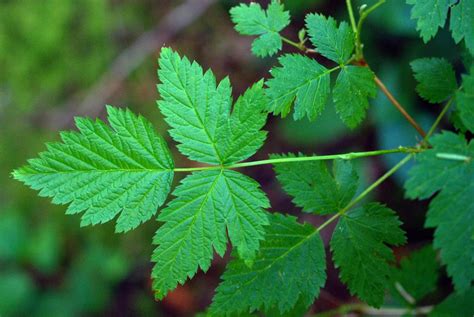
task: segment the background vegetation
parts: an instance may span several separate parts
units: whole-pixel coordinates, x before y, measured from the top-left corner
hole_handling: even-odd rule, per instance
[[[12,180],[9,173],[44,148],[43,142],[58,139],[57,130],[71,128],[74,115],[103,116],[106,103],[128,107],[147,116],[161,132],[167,130],[154,103],[159,98],[156,88],[156,60],[160,47],[165,44],[198,61],[206,68],[212,68],[219,79],[230,74],[235,94],[239,94],[267,73],[274,62],[273,58],[257,59],[250,52],[251,38],[239,36],[234,30],[227,10],[239,1],[103,0],[7,0],[0,3],[0,316],[30,316],[139,315],[188,316],[202,310],[208,305],[226,260],[217,258],[208,274],[199,273],[195,279],[174,291],[161,303],[154,302],[149,280],[150,270],[151,238],[158,224],[152,220],[138,230],[125,234],[113,234],[113,223],[91,228],[80,229],[78,216],[64,216],[64,207],[52,205],[48,199],[38,198],[33,191]],[[390,0],[370,16],[364,33],[365,53],[375,71],[423,126],[427,128],[439,111],[416,96],[409,61],[427,55],[445,57],[460,68],[462,59],[457,50],[446,50],[455,44],[446,29],[427,45],[420,41],[405,1]],[[264,159],[268,153],[298,151],[309,153],[335,153],[393,147],[415,143],[417,134],[392,107],[380,92],[369,110],[369,120],[354,131],[349,131],[336,116],[332,106],[315,122],[271,119],[266,129],[270,131],[268,142],[256,159]],[[422,228],[427,204],[404,200],[401,185],[405,179],[407,167],[398,172],[395,178],[383,184],[374,196],[399,213],[410,242],[407,246],[395,250],[398,258],[424,245],[432,238],[432,231]],[[321,12],[347,20],[343,1],[306,0],[285,2],[295,22],[283,34],[294,40],[301,25],[306,12]],[[276,209],[291,213],[296,211],[277,183],[270,165],[245,170],[260,182]],[[313,307],[314,312],[326,310],[352,300],[338,279],[337,272],[329,265],[327,286]],[[358,161],[365,183],[372,181],[401,158],[395,155]],[[440,281],[440,291],[433,296],[444,297],[452,288],[444,276]],[[173,147],[177,166],[191,165]],[[317,225],[320,220],[303,214],[304,219]],[[330,236],[322,236],[327,244]]]

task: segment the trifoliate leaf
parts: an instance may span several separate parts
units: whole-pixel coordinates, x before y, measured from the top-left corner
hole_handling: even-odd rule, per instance
[[[270,106],[270,110],[276,115],[281,114],[283,118],[290,112],[291,106],[294,100],[295,104],[294,119],[298,120],[307,116],[310,121],[314,120],[322,111],[326,105],[330,90],[330,71],[319,64],[314,60],[304,56],[295,54],[288,54],[278,58],[282,67],[274,67],[271,72],[273,77],[267,83],[268,88],[266,92],[271,101]]]
[[[178,283],[183,284],[187,278],[193,277],[199,267],[204,271],[209,268],[214,250],[221,256],[225,253],[227,242],[226,229],[233,245],[238,251],[239,256],[245,260],[251,260],[259,248],[260,241],[264,235],[264,226],[269,223],[264,208],[269,208],[269,201],[254,180],[237,172],[228,170],[211,170],[197,172],[187,176],[175,190],[172,195],[176,196],[160,214],[158,220],[165,223],[157,230],[153,243],[158,245],[151,259],[156,262],[152,274],[156,298],[163,298],[169,290],[174,289]]]
[[[423,58],[412,61],[410,64],[415,77],[418,82],[416,89],[420,96],[431,103],[438,103],[442,102],[451,96],[457,88],[457,84],[454,71],[452,65],[446,60],[442,58]]]
[[[472,317],[474,314],[474,306],[472,303],[474,296],[474,288],[471,288],[462,294],[454,293],[449,296],[439,304],[435,306],[433,310],[429,313],[429,317]]]
[[[299,207],[303,208],[303,211],[318,214],[329,214],[337,212],[344,208],[348,204],[355,194],[358,186],[358,176],[351,163],[347,161],[335,160],[332,166],[332,170],[329,172],[326,162],[320,161],[314,161],[291,163],[275,164],[274,167],[277,177],[283,188],[289,195],[293,197],[293,202]],[[285,156],[272,155],[272,158],[285,157],[296,157],[292,153]]]
[[[375,97],[377,93],[377,88],[374,79],[374,74],[369,68],[356,66],[344,66],[339,74],[333,90],[333,100],[335,104],[336,110],[344,123],[351,128],[355,128],[365,117],[367,108],[369,107],[368,97]]]
[[[450,28],[453,38],[457,44],[464,38],[467,47],[472,55],[474,53],[474,28],[471,26],[474,25],[474,2],[471,0],[407,0],[407,4],[412,4],[411,18],[417,20],[417,30],[419,30],[425,43],[427,42],[437,34],[439,28],[442,28],[445,24],[449,10],[451,7]]]
[[[223,316],[230,313],[250,312],[256,310],[268,310],[275,306],[282,312],[286,312],[296,305],[299,300],[307,307],[311,304],[318,295],[321,287],[325,284],[326,276],[325,270],[326,264],[324,246],[320,237],[313,227],[307,224],[301,225],[296,222],[296,218],[279,214],[273,214],[270,218],[270,225],[266,227],[265,239],[253,266],[249,267],[241,259],[234,259],[228,265],[222,277],[222,281],[216,291],[211,310],[217,316]]]
[[[338,28],[337,23],[331,16],[327,18],[320,14],[308,14],[306,17],[306,25],[311,41],[316,48],[318,53],[340,64],[345,64],[351,56],[354,49],[354,35],[347,22],[341,22]]]
[[[452,0],[407,0],[406,3],[413,5],[411,12],[411,19],[417,20],[417,29],[420,33],[422,38],[425,43],[427,42],[437,34],[439,28],[444,26],[447,16],[450,4],[454,1]]]
[[[411,198],[426,199],[438,192],[435,198],[431,201],[425,225],[426,227],[435,228],[434,247],[439,250],[442,262],[447,265],[448,273],[453,279],[456,290],[464,291],[470,288],[474,279],[474,199],[474,142],[467,143],[464,137],[450,132],[444,132],[433,137],[429,141],[433,148],[425,151],[417,155],[417,163],[410,173],[410,177],[405,185],[407,196]]]
[[[408,256],[402,259],[398,268],[393,268],[392,275],[392,294],[400,299],[404,300],[400,294],[400,289],[407,293],[417,302],[436,290],[440,267],[436,259],[436,254],[431,245],[429,245],[419,250],[415,251]],[[407,303],[411,305],[415,303]]]
[[[232,101],[230,84],[228,79],[224,79],[217,87],[215,77],[210,70],[204,73],[201,67],[196,62],[191,63],[187,58],[183,58],[168,48],[163,48],[160,56],[158,73],[161,83],[158,87],[162,99],[158,103],[160,110],[164,115],[167,123],[171,126],[170,135],[179,143],[178,148],[182,153],[191,159],[206,163],[223,165],[234,163],[252,156],[262,145],[267,133],[260,131],[266,121],[266,115],[267,100],[262,90],[263,82],[257,83],[243,96],[237,101],[232,114],[230,113]]]
[[[394,211],[382,205],[376,203],[372,203],[342,215],[333,234],[330,244],[335,264],[340,270],[340,279],[347,284],[351,294],[357,294],[358,297],[372,306],[379,307],[383,304],[385,290],[389,285],[390,270],[389,263],[394,260],[393,252],[388,245],[402,245],[406,239],[403,231],[400,227],[400,222]]]
[[[459,118],[464,126],[472,132],[474,133],[474,66],[471,70],[469,75],[463,75],[462,77],[463,83],[462,90],[458,91],[456,95],[456,103],[457,109],[459,113]]]
[[[235,24],[235,28],[240,34],[247,35],[260,35],[252,44],[252,51],[255,55],[260,57],[271,56],[281,50],[282,42],[279,32],[285,28],[290,22],[290,17],[289,12],[284,10],[284,6],[277,1],[273,0],[265,12],[258,3],[242,4],[238,6],[234,7],[230,10],[231,18]]]
[[[468,48],[472,55],[474,55],[474,2],[471,0],[460,0],[456,5],[452,7],[451,11],[450,24],[450,29],[452,33],[452,36],[456,43],[459,43],[463,38],[465,41],[467,49]],[[452,0],[453,4],[457,1]]]
[[[67,210],[67,215],[83,212],[81,226],[92,225],[109,221],[119,214],[115,231],[122,232],[130,230],[152,217],[164,202],[168,194],[173,177],[174,165],[169,151],[164,141],[154,130],[150,122],[141,116],[136,116],[128,110],[121,110],[108,106],[108,118],[111,128],[99,120],[94,121],[77,117],[76,122],[79,132],[61,132],[62,143],[51,143],[47,145],[47,151],[39,154],[39,158],[29,160],[28,165],[13,172],[13,176],[39,192],[41,196],[52,197],[55,204],[71,203]]]

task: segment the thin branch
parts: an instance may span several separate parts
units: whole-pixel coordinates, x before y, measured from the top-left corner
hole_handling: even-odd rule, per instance
[[[416,302],[415,298],[409,294],[401,284],[402,283],[396,282],[395,283],[395,287],[398,292],[409,304],[414,305]]]
[[[346,4],[350,20],[352,29],[355,35],[356,33],[357,35],[357,28],[355,20],[354,12],[353,11],[352,4],[351,0],[346,0]]]
[[[79,115],[97,116],[112,95],[118,91],[125,79],[151,55],[156,53],[162,46],[204,14],[210,6],[218,0],[188,0],[175,8],[163,17],[158,25],[140,36],[134,43],[123,51],[113,62],[97,83],[93,86],[79,103],[75,100],[68,101],[67,106],[56,112],[51,112],[46,115],[46,125],[58,130],[70,126],[74,116]]]
[[[298,43],[291,40],[285,37],[280,35],[282,41],[292,46],[293,46],[302,51],[306,51],[307,50],[306,46],[302,43]]]
[[[410,161],[414,154],[415,153],[411,153],[403,159],[373,183],[361,193],[345,207],[325,222],[317,228],[316,232],[320,231],[339,217],[343,215],[358,203],[361,201],[371,192],[392,175],[399,169],[409,161]]]
[[[405,109],[395,98],[390,92],[380,79],[376,76],[375,77],[375,81],[377,85],[395,107],[407,120],[417,131],[424,139],[426,137],[426,133],[421,127],[408,113]]]
[[[379,309],[374,308],[364,304],[358,303],[349,303],[351,304],[342,305],[334,309],[316,314],[312,317],[327,317],[340,316],[348,313],[353,312],[357,313],[361,315],[380,316],[391,316],[395,317],[402,316],[406,314],[411,314],[415,316],[421,315],[425,315],[432,311],[433,306],[422,306],[411,309],[411,308],[386,307],[382,307]]]
[[[424,141],[427,141],[429,137],[433,134],[444,116],[447,112],[451,106],[454,100],[454,97],[448,100],[448,101],[445,105],[433,124],[430,128],[428,132],[424,138]],[[458,88],[461,89],[461,88],[462,87]]]
[[[362,10],[361,8],[360,13],[360,17],[357,24],[356,43],[356,47],[358,47],[359,48],[358,53],[359,55],[356,56],[357,60],[359,60],[363,59],[363,46],[361,41],[362,27],[365,20],[369,15],[371,13],[375,10],[380,6],[386,2],[386,0],[379,0],[379,1],[370,7]]]
[[[359,158],[375,156],[398,153],[417,153],[423,150],[420,149],[408,147],[399,147],[394,149],[360,152],[355,152],[339,154],[301,157],[289,157],[272,159],[253,161],[233,164],[233,165],[224,166],[216,165],[212,166],[194,167],[175,168],[174,172],[189,172],[206,170],[229,169],[241,168],[255,166],[271,164],[294,163],[309,161],[317,161],[341,159],[342,160],[350,160]]]

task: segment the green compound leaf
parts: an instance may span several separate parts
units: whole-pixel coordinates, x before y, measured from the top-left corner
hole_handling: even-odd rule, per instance
[[[81,226],[91,225],[108,222],[119,214],[116,227],[116,232],[124,232],[135,228],[140,224],[152,217],[164,202],[169,192],[173,176],[174,165],[169,151],[163,139],[156,134],[150,122],[141,116],[137,116],[128,110],[121,110],[111,107],[107,107],[110,128],[100,120],[93,121],[85,118],[77,118],[75,122],[80,132],[61,132],[62,143],[51,143],[47,145],[48,151],[40,153],[39,158],[28,160],[29,165],[14,171],[13,176],[39,192],[40,196],[53,197],[53,203],[58,204],[70,203],[66,213],[73,214],[83,212]]]
[[[248,263],[254,258],[264,234],[264,226],[268,224],[268,219],[264,209],[269,207],[269,201],[254,180],[237,172],[226,170],[212,170],[193,173],[185,178],[172,194],[176,196],[160,214],[158,220],[165,223],[157,230],[153,243],[158,245],[152,256],[152,261],[156,263],[152,273],[155,296],[160,299],[167,295],[168,291],[175,288],[178,283],[183,284],[188,277],[192,278],[199,267],[205,272],[210,267],[214,249],[221,257],[225,253],[227,242],[226,229],[233,245],[238,251],[239,256]]]
[[[277,307],[281,313],[288,311],[300,301],[307,307],[318,297],[320,288],[324,286],[326,278],[325,268],[326,264],[324,246],[319,235],[311,225],[307,224],[302,225],[296,222],[296,218],[273,213],[270,217],[270,225],[266,227],[265,238],[253,266],[249,267],[241,259],[234,259],[228,265],[221,282],[216,291],[211,310],[217,316],[222,316],[233,313],[237,314],[257,310],[263,310],[267,311],[273,307]]]
[[[472,317],[474,314],[474,305],[472,304],[472,300],[474,297],[474,288],[471,288],[464,293],[460,294],[454,293],[449,296],[442,302],[436,306],[434,308],[428,315],[430,317],[454,317],[452,316],[461,317]]]
[[[266,121],[267,114],[265,110],[268,102],[263,92],[263,82],[257,83],[237,101],[232,114],[231,109],[232,103],[230,82],[226,78],[216,87],[215,77],[210,70],[204,73],[201,67],[196,62],[191,63],[187,58],[183,58],[168,48],[163,48],[160,56],[158,73],[161,83],[158,87],[162,100],[157,103],[167,122],[171,127],[170,134],[179,144],[178,148],[183,154],[194,160],[206,163],[223,165],[234,163],[252,156],[262,145],[266,137],[266,132],[260,131]]]
[[[288,11],[284,11],[284,6],[277,1],[273,0],[265,12],[259,4],[253,2],[248,5],[242,4],[238,6],[234,7],[230,10],[231,18],[235,25],[235,29],[241,34],[246,35],[259,35],[259,37],[252,42],[252,51],[255,55],[260,57],[271,56],[278,52],[282,47],[282,41],[279,32],[285,28],[290,22],[290,16]]]
[[[416,90],[421,97],[431,103],[439,103],[444,101],[454,94],[454,93],[457,88],[455,73],[451,64],[443,58],[422,58],[412,61],[410,64],[414,73],[414,75],[419,84],[417,85]]]
[[[350,66],[344,66],[338,76],[333,92],[333,100],[335,104],[336,110],[344,123],[351,128],[355,128],[365,117],[367,108],[369,107],[368,97],[375,97],[377,93],[377,87],[374,80],[374,74],[368,67]]]
[[[311,41],[316,48],[318,53],[340,64],[345,64],[351,56],[354,49],[354,35],[347,22],[341,22],[338,28],[337,23],[331,16],[327,18],[320,14],[308,14],[306,17],[306,25]]]
[[[472,54],[474,54],[474,26],[474,2],[471,0],[407,0],[407,4],[412,4],[411,18],[417,20],[417,29],[420,33],[425,43],[427,42],[437,34],[439,28],[442,28],[445,24],[449,10],[451,7],[450,28],[453,38],[457,44],[464,39],[467,47]]]
[[[470,288],[474,279],[474,199],[474,146],[474,142],[467,143],[464,137],[450,132],[444,132],[431,138],[429,143],[434,147],[417,155],[417,163],[410,173],[410,177],[405,184],[406,192],[409,198],[426,199],[438,192],[435,198],[431,201],[425,225],[426,227],[435,228],[434,247],[440,250],[441,262],[447,265],[448,274],[452,277],[457,291],[464,291]]]
[[[330,71],[319,64],[314,60],[304,56],[295,54],[288,54],[279,58],[279,61],[282,66],[273,68],[271,72],[273,78],[267,81],[268,88],[266,92],[271,102],[269,110],[276,115],[281,114],[283,118],[290,112],[291,106],[294,100],[295,104],[294,119],[298,120],[307,116],[309,120],[313,121],[322,112],[326,105],[330,91]]]
[[[405,300],[399,293],[400,288],[405,291],[417,302],[436,290],[440,267],[436,259],[436,253],[430,244],[429,245],[419,250],[415,251],[408,256],[401,259],[399,268],[393,268],[392,275],[392,294],[405,302]],[[410,305],[415,303],[406,303]]]
[[[358,297],[372,306],[379,307],[383,304],[385,289],[389,287],[391,269],[389,265],[394,259],[392,251],[387,245],[400,245],[406,242],[404,232],[400,227],[401,223],[393,210],[377,203],[372,203],[356,209],[342,216],[333,234],[330,244],[335,264],[340,270],[340,279],[347,284],[351,294],[357,294]]]
[[[293,203],[299,207],[303,208],[303,211],[318,214],[328,214],[335,213],[343,209],[355,195],[358,185],[358,176],[351,163],[347,161],[335,160],[332,166],[332,170],[329,172],[326,162],[320,161],[312,161],[295,163],[279,164],[274,165],[274,169],[277,175],[277,178],[286,192],[293,197]],[[272,155],[272,158],[287,157],[296,157],[293,153],[286,155]]]
[[[474,133],[474,66],[471,70],[469,75],[463,75],[462,78],[463,83],[462,90],[458,91],[456,95],[456,101],[457,109],[459,113],[459,118],[461,121],[463,126],[469,130]]]

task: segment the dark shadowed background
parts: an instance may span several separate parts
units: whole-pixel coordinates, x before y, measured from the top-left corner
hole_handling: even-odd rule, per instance
[[[275,58],[258,59],[250,54],[251,37],[241,37],[234,30],[227,11],[239,1],[195,0],[180,1],[160,0],[0,0],[0,316],[191,316],[208,306],[227,260],[216,256],[213,267],[205,274],[200,271],[195,278],[173,292],[162,302],[154,302],[150,281],[152,237],[159,225],[154,219],[127,234],[114,234],[113,223],[93,227],[79,228],[80,216],[65,216],[65,206],[57,206],[11,178],[10,172],[44,149],[44,142],[58,140],[58,131],[73,128],[73,116],[104,117],[105,104],[127,107],[151,120],[170,145],[178,166],[194,165],[178,153],[156,106],[157,92],[156,60],[163,45],[169,46],[215,72],[219,79],[230,75],[235,98],[254,82],[268,75],[268,70],[277,62]],[[415,118],[427,128],[439,109],[420,100],[415,94],[409,61],[426,55],[446,57],[460,68],[458,52],[445,48],[454,46],[450,35],[444,30],[427,46],[421,41],[409,16],[410,7],[401,0],[389,0],[368,19],[363,35],[366,57],[373,69]],[[412,145],[419,139],[416,133],[392,107],[384,95],[380,94],[372,101],[366,122],[354,131],[346,129],[331,107],[314,123],[271,117],[266,128],[270,132],[266,145],[253,159],[265,159],[269,153],[299,151],[306,153],[328,154]],[[410,239],[408,245],[395,251],[398,257],[425,244],[432,236],[432,232],[422,228],[427,205],[403,199],[402,186],[408,169],[402,169],[372,195],[398,212]],[[320,12],[347,20],[344,1],[328,0],[283,1],[292,14],[293,24],[284,31],[286,37],[295,40],[307,12]],[[302,215],[280,188],[269,165],[243,171],[258,180],[269,197],[274,210],[298,215],[303,220],[316,224],[324,222],[324,217]],[[312,308],[313,312],[329,309],[351,300],[346,288],[338,281],[336,270],[329,264],[327,285]],[[393,155],[356,161],[364,185],[371,182],[394,164],[400,157]],[[322,237],[327,244],[331,230],[325,230]],[[440,282],[449,291],[449,283],[444,277]],[[285,52],[294,52],[293,48],[285,47]]]

